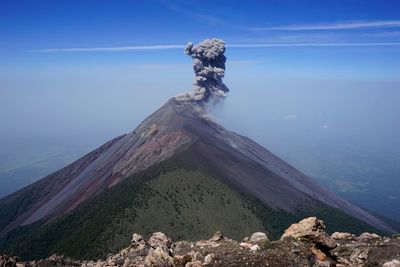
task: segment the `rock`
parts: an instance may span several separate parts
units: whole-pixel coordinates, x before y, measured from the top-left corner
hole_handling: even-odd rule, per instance
[[[215,242],[222,241],[224,238],[221,232],[219,231],[217,231],[210,240],[210,241]]]
[[[55,254],[54,254],[43,260],[40,260],[37,264],[41,266],[61,266],[66,265],[66,261],[64,257],[63,256],[59,256]]]
[[[145,265],[148,266],[152,266],[156,267],[160,266],[167,267],[172,267],[173,265],[173,258],[169,256],[169,254],[160,247],[157,247],[155,250],[151,248],[148,255],[146,256],[145,261]]]
[[[359,248],[355,248],[350,256],[350,261],[354,264],[361,264],[367,260],[368,258],[369,249],[368,248],[363,250]]]
[[[322,261],[317,259],[317,260],[314,265],[316,267],[330,267],[331,265],[332,264],[328,261]]]
[[[350,233],[342,232],[335,232],[330,236],[333,238],[337,240],[343,240],[350,239],[354,238],[354,235]]]
[[[239,244],[241,245],[240,246],[244,248],[250,249],[253,245],[252,243],[243,242]]]
[[[214,264],[215,260],[215,256],[212,252],[211,254],[209,254],[205,257],[203,266],[212,266]]]
[[[358,260],[359,259],[364,261],[368,259],[369,249],[367,249],[363,250],[358,256]]]
[[[155,249],[159,247],[166,251],[171,247],[172,242],[164,233],[160,232],[155,232],[157,233],[153,233],[153,234],[148,241],[149,245],[153,248]]]
[[[262,232],[257,232],[252,234],[249,241],[253,243],[256,243],[265,241],[269,241],[269,240],[266,234]]]
[[[124,267],[128,267],[133,265],[134,264],[132,260],[130,258],[126,258],[124,261],[123,265],[121,266]]]
[[[316,257],[319,261],[326,261],[327,259],[327,255],[317,248],[313,247],[311,247],[311,251]]]
[[[400,261],[395,259],[394,260],[386,262],[381,266],[385,267],[400,267]]]
[[[177,255],[179,256],[174,256],[173,259],[173,263],[174,267],[185,267],[186,263],[190,262],[192,261],[192,257],[189,255],[183,255],[185,256]]]
[[[192,260],[195,261],[201,261],[205,258],[204,257],[200,252],[195,252],[193,255]]]
[[[251,247],[250,248],[251,251],[255,252],[260,250],[260,249],[259,245],[255,244],[257,245],[254,245]]]
[[[320,220],[315,217],[310,217],[298,222],[300,223],[293,224],[285,231],[280,240],[282,240],[288,237],[291,237],[295,239],[301,240],[310,241],[320,246],[327,247],[325,248],[331,249],[335,248],[337,245],[336,241],[332,238],[324,231],[325,227],[324,221]]]
[[[350,264],[350,262],[346,259],[342,257],[337,257],[337,262],[342,265],[345,266],[349,266]]]
[[[372,233],[372,234],[367,232],[362,234],[357,238],[360,240],[367,240],[380,239],[380,236],[374,233]]]
[[[131,244],[128,248],[121,250],[119,254],[126,256],[128,255],[132,257],[133,256],[146,256],[148,253],[151,247],[142,236],[137,234],[133,234],[131,242]],[[154,238],[153,241],[155,245],[156,243],[155,239]]]
[[[332,266],[343,267],[350,266],[355,267],[375,265],[390,267],[400,267],[399,257],[400,239],[385,237],[380,238],[374,234],[366,233],[356,238],[353,234],[337,232],[329,236],[324,231],[324,226],[323,222],[314,217],[302,221],[297,224],[293,224],[278,241],[264,242],[269,238],[263,233],[255,233],[244,242],[240,243],[223,236],[219,231],[210,240],[194,241],[180,241],[174,243],[162,233],[154,233],[147,242],[141,235],[134,234],[130,245],[115,254],[109,254],[106,260],[91,261],[74,261],[63,256],[53,255],[45,259],[27,262],[22,262],[16,257],[0,255],[0,266],[23,267],[58,266],[107,267],[111,266],[130,267],[192,267],[233,266],[301,266],[324,267]],[[333,245],[329,245],[329,241],[333,241],[336,245],[335,239],[339,240],[336,248],[332,249]]]
[[[185,267],[202,267],[203,265],[201,261],[193,261],[195,262],[190,262],[186,263]]]
[[[115,257],[113,260],[113,263],[118,266],[123,265],[125,261],[125,258],[121,257],[117,257],[119,256]]]
[[[131,243],[141,243],[143,240],[144,242],[144,240],[143,236],[142,236],[138,234],[134,233],[131,240]]]

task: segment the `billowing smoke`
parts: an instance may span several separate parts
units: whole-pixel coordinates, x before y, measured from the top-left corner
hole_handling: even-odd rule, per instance
[[[225,44],[222,40],[216,39],[207,39],[202,42],[194,46],[193,43],[189,43],[185,49],[185,53],[193,58],[193,67],[195,75],[192,92],[191,92],[178,96],[178,99],[189,101],[202,102],[204,103],[210,100],[215,100],[226,97],[229,90],[227,86],[223,83],[222,79],[225,73],[225,66],[226,58],[224,54],[225,50]]]

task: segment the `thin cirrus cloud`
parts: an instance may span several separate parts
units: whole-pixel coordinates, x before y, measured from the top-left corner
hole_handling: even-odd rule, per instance
[[[227,47],[230,48],[268,48],[291,47],[334,47],[357,46],[400,46],[400,42],[352,42],[344,42],[342,43],[336,42],[334,43],[256,43],[234,44],[228,44]],[[163,50],[180,49],[184,49],[185,45],[179,45],[176,44],[172,45],[152,45],[134,46],[112,47],[97,47],[89,48],[91,47],[79,48],[56,48],[40,49],[30,50],[27,52],[42,53],[49,53],[72,52],[115,52],[138,51]]]
[[[297,31],[320,30],[348,30],[363,29],[386,28],[400,28],[400,20],[390,20],[388,21],[358,21],[348,22],[326,23],[307,24],[287,25],[276,26],[264,27],[251,27],[247,29],[257,31]]]
[[[98,47],[66,48],[55,48],[41,49],[29,50],[28,52],[50,53],[65,52],[114,52],[131,51],[135,51],[158,50],[180,49],[184,49],[184,45],[167,44],[165,45],[152,45],[130,46],[107,47]]]

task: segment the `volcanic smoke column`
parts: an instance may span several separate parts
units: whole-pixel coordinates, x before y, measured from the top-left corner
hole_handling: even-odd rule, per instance
[[[185,49],[185,53],[193,58],[193,67],[195,75],[193,86],[193,91],[189,93],[180,96],[179,99],[189,100],[199,102],[207,102],[211,99],[215,100],[221,98],[226,97],[229,90],[227,86],[223,83],[222,79],[225,73],[225,66],[226,58],[224,54],[225,50],[225,44],[222,40],[216,39],[207,39],[202,42],[194,46],[193,43],[189,43]]]

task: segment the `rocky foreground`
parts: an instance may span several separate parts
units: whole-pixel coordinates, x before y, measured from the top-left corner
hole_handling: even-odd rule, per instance
[[[375,234],[365,233],[357,237],[353,234],[336,232],[330,236],[324,231],[325,227],[324,222],[314,217],[310,217],[290,226],[278,241],[270,241],[265,233],[257,232],[240,242],[225,237],[218,231],[211,239],[194,242],[182,241],[174,242],[161,232],[155,233],[147,240],[140,235],[134,233],[130,246],[113,255],[109,256],[106,260],[90,261],[79,261],[55,255],[43,260],[22,262],[16,257],[0,255],[0,266],[14,266],[18,267],[31,266],[78,266],[93,267],[116,266],[158,266],[169,267],[234,266],[314,266],[318,267],[333,266],[371,266],[400,267],[400,237],[381,237]]]

